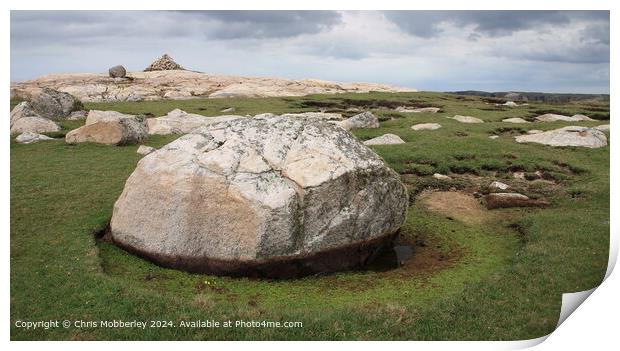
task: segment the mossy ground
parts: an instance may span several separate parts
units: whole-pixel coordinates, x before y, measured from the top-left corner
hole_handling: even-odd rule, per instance
[[[349,272],[285,281],[238,279],[193,274],[162,268],[127,253],[109,243],[96,241],[94,233],[103,228],[111,217],[112,206],[139,159],[136,146],[114,147],[93,144],[67,145],[62,140],[23,145],[11,141],[11,339],[16,340],[272,340],[502,340],[535,338],[552,332],[558,320],[562,293],[589,289],[601,283],[607,264],[609,237],[609,149],[554,148],[532,144],[517,144],[512,136],[528,129],[552,129],[571,124],[561,122],[514,125],[500,122],[503,118],[518,117],[530,119],[541,111],[608,115],[608,104],[532,105],[514,108],[496,107],[479,98],[422,92],[391,94],[380,93],[329,95],[288,98],[239,98],[200,100],[87,104],[85,108],[116,110],[120,112],[162,115],[175,108],[209,116],[221,114],[220,109],[234,106],[237,114],[275,113],[369,107],[383,120],[379,129],[353,131],[362,141],[386,133],[398,134],[407,144],[372,147],[401,175],[411,191],[411,206],[401,234],[417,244],[413,259],[403,267],[388,271]],[[427,210],[416,198],[423,190],[434,189],[488,192],[491,180],[500,180],[533,197],[544,197],[552,202],[551,208],[493,210],[488,220],[467,222]],[[169,320],[176,324],[183,320],[213,320],[302,321],[303,328],[150,328],[142,329],[62,328],[27,330],[15,328],[15,320]],[[380,108],[399,105],[441,106],[441,113],[406,114]],[[446,118],[458,114],[483,118],[485,124],[462,124]],[[411,131],[412,124],[438,122],[444,127],[434,131]],[[146,145],[160,147],[176,137],[152,137]],[[452,175],[453,181],[443,182],[430,177],[435,172]],[[84,122],[66,121],[58,137]],[[512,172],[523,171],[530,181],[514,180]],[[572,124],[591,126],[609,122],[581,122]],[[545,178],[534,180],[536,170]],[[487,138],[494,133],[501,136],[495,140]]]

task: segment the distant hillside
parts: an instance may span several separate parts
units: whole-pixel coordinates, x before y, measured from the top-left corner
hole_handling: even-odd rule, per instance
[[[509,100],[514,101],[529,101],[551,103],[564,103],[576,101],[583,101],[588,100],[606,102],[610,100],[610,94],[578,94],[556,93],[528,92],[490,92],[469,90],[465,91],[447,92],[450,93],[460,95],[479,96],[484,97],[501,99],[507,101]]]

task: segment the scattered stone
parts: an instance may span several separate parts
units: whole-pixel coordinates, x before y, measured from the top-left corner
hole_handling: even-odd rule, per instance
[[[499,138],[499,136],[497,135],[492,135],[487,138],[494,140]]]
[[[512,101],[508,101],[501,105],[511,107],[517,107],[518,105],[518,104]]]
[[[527,134],[536,134],[543,133],[543,131],[541,130],[529,130],[528,129]]]
[[[138,149],[137,148],[137,153],[141,155],[145,156],[157,150],[156,148],[144,145],[140,145]]]
[[[536,143],[553,146],[569,146],[593,148],[599,148],[607,145],[607,139],[604,133],[597,129],[577,126],[569,126],[553,130],[535,134],[517,136],[515,138],[518,143]]]
[[[525,180],[525,172],[514,172],[513,175],[514,178],[517,179],[521,180]]]
[[[76,111],[83,110],[83,104],[76,98],[68,93],[46,88],[44,88],[38,95],[33,98],[31,103],[32,107],[40,116],[51,119],[56,119],[68,117],[72,112]]]
[[[490,185],[490,187],[496,189],[505,190],[511,187],[507,184],[497,181],[493,181]]]
[[[21,134],[16,137],[16,142],[22,144],[27,144],[34,143],[39,141],[48,140],[53,140],[53,138],[41,134],[30,132],[26,132]]]
[[[125,68],[121,65],[117,65],[112,67],[111,67],[108,72],[109,72],[109,76],[113,78],[125,78],[126,74],[127,73]]]
[[[175,109],[164,116],[147,119],[148,133],[152,135],[186,134],[191,132],[196,128],[222,122],[245,118],[245,117],[233,115],[227,115],[215,117],[208,117],[196,114],[191,114],[179,109]]]
[[[364,141],[363,144],[366,145],[385,145],[402,144],[406,143],[397,135],[388,133],[378,137]]]
[[[73,130],[66,134],[65,141],[69,144],[74,144],[86,142],[90,142],[111,145],[125,145],[141,143],[148,138],[147,126],[145,121],[130,115],[130,117],[122,117],[116,118],[108,117],[89,123],[87,117],[87,124],[79,128]]]
[[[411,129],[416,130],[434,130],[438,129],[442,127],[440,124],[436,123],[424,123],[420,124],[417,124],[412,126]]]
[[[579,114],[571,116],[572,117],[556,114],[545,114],[543,115],[537,116],[535,119],[542,122],[566,121],[572,122],[581,121],[594,121],[594,120],[584,115],[579,115]]]
[[[184,68],[177,64],[169,55],[165,54],[157,59],[148,67],[143,72],[155,71],[176,70],[184,70]]]
[[[337,125],[346,130],[349,130],[365,128],[379,128],[379,122],[377,117],[370,111],[368,111],[358,114],[343,121],[338,122]]]
[[[610,125],[608,124],[604,124],[606,125],[600,125],[593,128],[596,129],[600,131],[609,131],[610,129]]]
[[[440,111],[442,109],[435,107],[414,108],[413,108],[402,106],[395,108],[396,113],[397,112],[404,113],[436,113]]]
[[[453,117],[447,117],[447,118],[456,120],[457,121],[463,123],[484,123],[484,121],[478,118],[469,116],[456,115]]]
[[[111,235],[113,242],[129,251],[150,259],[161,265],[196,272],[241,276],[285,278],[357,268],[367,263],[377,248],[390,242],[404,221],[408,205],[407,192],[397,173],[390,169],[380,157],[349,133],[329,123],[277,116],[263,119],[252,118],[235,120],[201,128],[172,142],[139,162],[114,207],[111,223]]]
[[[550,205],[548,201],[531,199],[524,195],[517,193],[493,193],[486,195],[485,199],[488,209],[504,208],[519,207],[545,207]]]
[[[453,179],[449,176],[437,173],[434,173],[433,176],[433,178],[440,180],[451,180]]]
[[[502,122],[511,123],[530,123],[530,122],[521,118],[509,118],[507,119],[503,119]]]
[[[10,132],[12,134],[20,134],[28,132],[37,133],[46,133],[57,132],[61,130],[60,126],[53,121],[49,119],[41,117],[23,117],[16,120],[11,127]]]
[[[236,109],[234,107],[231,107],[223,109],[219,112],[226,113],[230,113],[235,112]]]

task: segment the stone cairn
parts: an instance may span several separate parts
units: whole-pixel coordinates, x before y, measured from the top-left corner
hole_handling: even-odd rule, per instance
[[[169,56],[169,55],[165,54],[159,58],[152,63],[143,72],[153,71],[174,70],[184,70],[184,68],[177,63]]]

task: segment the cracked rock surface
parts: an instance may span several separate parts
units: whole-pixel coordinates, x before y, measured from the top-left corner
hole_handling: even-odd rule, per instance
[[[228,121],[199,128],[143,158],[127,181],[123,192],[115,204],[111,224],[112,240],[121,246],[170,266],[182,268],[189,262],[204,262],[209,261],[254,263],[274,259],[286,266],[287,260],[358,244],[390,236],[398,230],[404,221],[408,202],[406,190],[396,173],[376,154],[346,131],[332,124],[315,120],[266,115],[258,117]]]

